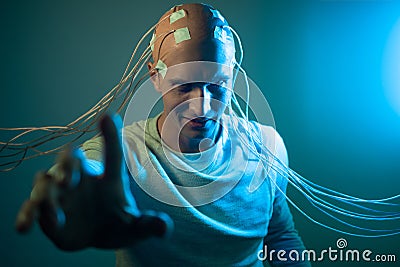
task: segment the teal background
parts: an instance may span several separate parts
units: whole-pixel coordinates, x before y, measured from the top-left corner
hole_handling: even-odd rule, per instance
[[[274,113],[277,129],[284,138],[289,154],[290,166],[305,177],[321,185],[352,195],[367,198],[378,198],[398,194],[400,186],[400,115],[394,106],[399,100],[388,97],[388,86],[385,82],[386,60],[397,56],[387,52],[387,44],[396,23],[400,18],[400,1],[279,1],[207,1],[225,16],[241,37],[245,51],[244,66],[248,74],[264,92]],[[36,126],[68,123],[97,102],[119,79],[135,45],[144,32],[169,8],[178,3],[170,1],[3,1],[0,10],[1,41],[0,46],[1,103],[0,108],[0,127]],[[0,234],[0,266],[114,266],[114,252],[89,249],[75,254],[58,251],[44,236],[37,225],[27,236],[18,235],[14,229],[14,219],[19,206],[29,194],[35,171],[49,167],[53,161],[52,156],[26,162],[11,173],[1,173],[0,199],[1,207]],[[397,254],[397,265],[386,263],[381,266],[400,266],[400,236],[380,238],[367,238],[351,237],[322,228],[309,221],[297,212],[293,211],[297,228],[307,247],[318,251],[335,245],[338,238],[346,238],[351,249],[368,249],[380,254]],[[376,266],[377,263],[325,262],[313,266]],[[289,192],[300,206],[310,209],[290,187]],[[156,252],[149,250],[149,256],[156,256]]]

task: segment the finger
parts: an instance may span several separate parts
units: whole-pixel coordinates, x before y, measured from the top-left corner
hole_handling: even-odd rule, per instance
[[[57,196],[56,190],[57,190],[51,176],[43,172],[37,172],[35,180],[35,184],[31,193],[30,199],[25,202],[22,206],[17,216],[16,225],[17,231],[21,232],[25,232],[29,230],[33,224],[34,220],[39,216],[39,220],[46,220],[48,225],[53,227],[58,224],[58,219],[55,208],[53,208]]]
[[[24,202],[20,209],[20,210],[17,216],[16,223],[16,227],[18,232],[24,232],[28,231],[31,227],[38,211],[38,207],[42,201],[48,197],[48,192],[49,184],[51,179],[49,175],[48,175],[43,172],[38,172],[35,177],[35,180],[33,188],[31,192],[30,199]]]
[[[35,215],[37,212],[38,207],[37,202],[35,202],[31,200],[26,200],[23,204],[20,209],[17,216],[15,224],[16,230],[21,233],[24,233],[28,231],[32,226],[35,219]]]
[[[172,219],[166,214],[161,212],[149,211],[145,211],[130,227],[130,234],[139,239],[143,238],[147,238],[153,236],[162,237],[166,237],[170,236],[172,232],[174,227]]]
[[[30,200],[31,200],[39,204],[40,202],[49,197],[49,189],[52,178],[53,177],[44,172],[37,172],[35,176],[35,182],[32,190],[30,196]]]
[[[122,122],[120,117],[115,115],[113,119],[108,115],[105,115],[102,119],[100,123],[101,130],[104,137],[105,147],[105,177],[113,179],[119,179],[121,174],[122,162],[122,149],[120,131],[122,127]]]
[[[38,178],[38,182],[35,187],[31,194],[31,200],[38,202],[38,219],[41,226],[44,231],[48,230],[49,231],[54,229],[55,227],[64,225],[65,221],[65,217],[64,214],[59,207],[59,200],[63,190],[59,188],[59,184],[48,174],[44,174],[44,176]]]
[[[84,157],[82,151],[78,149],[73,149],[69,146],[68,148],[61,153],[58,160],[60,166],[56,170],[54,174],[56,176],[56,180],[59,185],[64,186],[74,187],[79,184],[80,180],[80,173],[82,164],[81,163]]]

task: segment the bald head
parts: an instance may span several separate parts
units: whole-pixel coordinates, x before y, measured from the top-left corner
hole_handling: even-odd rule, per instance
[[[152,46],[152,54],[154,63],[149,67],[159,69],[163,67],[171,66],[186,62],[197,61],[210,61],[229,65],[233,62],[235,51],[233,37],[227,22],[218,11],[207,5],[203,4],[183,4],[172,8],[161,17],[156,28],[151,42]]]

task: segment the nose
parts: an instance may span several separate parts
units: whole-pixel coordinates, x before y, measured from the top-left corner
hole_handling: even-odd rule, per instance
[[[206,84],[202,85],[196,85],[193,89],[192,87],[189,103],[189,108],[192,114],[198,116],[206,116],[206,115],[211,109],[211,95],[207,88]]]

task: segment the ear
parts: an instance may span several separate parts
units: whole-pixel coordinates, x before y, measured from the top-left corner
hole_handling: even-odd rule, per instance
[[[161,93],[159,77],[159,73],[158,73],[157,69],[153,68],[153,63],[148,61],[147,66],[150,76],[151,82],[152,82],[154,87],[156,91]]]

